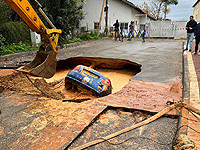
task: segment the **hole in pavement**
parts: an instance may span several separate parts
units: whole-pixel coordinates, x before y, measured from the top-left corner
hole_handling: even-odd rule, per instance
[[[72,89],[66,90],[64,80],[68,72],[78,65],[82,65],[93,68],[107,77],[111,80],[112,88],[112,94],[122,89],[129,81],[129,79],[141,71],[141,65],[134,62],[129,61],[129,60],[105,58],[98,58],[80,57],[68,58],[70,59],[62,60],[58,61],[57,66],[57,71],[53,78],[47,79],[31,77],[31,80],[42,90],[46,93],[50,95],[59,99],[64,99],[68,100],[76,98],[77,99],[83,99],[85,100],[98,98],[82,88],[75,90]],[[2,83],[0,91],[3,92],[5,88],[13,91],[20,92],[32,95],[36,95],[41,96],[41,92],[36,89],[27,79],[26,77],[19,73],[15,73],[8,76],[5,76],[1,78]],[[4,71],[3,74],[9,71]],[[79,95],[80,91],[83,93]]]
[[[55,75],[50,79],[45,79],[48,83],[52,84],[57,83],[63,79],[67,74],[68,72],[78,65],[82,65],[93,68],[107,77],[111,80],[112,88],[112,93],[114,93],[121,90],[121,89],[130,81],[128,80],[141,71],[141,65],[134,62],[132,62],[128,60],[119,59],[103,58],[99,58],[81,57],[73,57],[75,58],[71,58],[64,60],[62,60],[58,61],[57,66],[57,71]],[[77,93],[71,90],[67,91],[66,90],[62,90],[62,91],[66,97],[66,95],[71,95],[75,96],[75,95],[71,93]],[[78,96],[78,98],[87,98],[83,96],[85,94]],[[84,89],[81,89],[77,91],[81,91]],[[88,93],[84,91],[83,91],[83,93]],[[95,97],[90,97],[93,98]]]

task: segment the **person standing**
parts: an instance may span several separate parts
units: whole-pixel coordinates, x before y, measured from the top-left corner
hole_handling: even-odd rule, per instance
[[[195,38],[195,50],[194,54],[196,55],[198,51],[198,46],[200,42],[200,23],[198,23],[195,30],[194,34]],[[197,54],[200,55],[200,52]]]
[[[115,40],[117,40],[117,35],[119,38],[120,41],[119,27],[119,23],[117,19],[116,22],[113,24],[115,33]]]
[[[146,42],[145,41],[145,37],[146,31],[145,28],[142,34],[142,41],[143,39],[142,43]]]
[[[131,41],[131,34],[132,36],[133,37],[134,37],[133,33],[134,27],[134,23],[135,22],[131,21],[129,27],[129,32],[128,37],[129,35],[128,41]]]
[[[188,50],[188,45],[190,41],[190,47],[189,51],[191,52],[192,44],[194,36],[194,33],[197,23],[193,18],[195,17],[191,16],[190,15],[190,20],[187,24],[186,26],[187,34],[187,40],[186,49],[184,50]]]
[[[120,29],[121,41],[122,43],[123,41],[123,35],[124,29],[123,31],[123,26],[121,26]]]

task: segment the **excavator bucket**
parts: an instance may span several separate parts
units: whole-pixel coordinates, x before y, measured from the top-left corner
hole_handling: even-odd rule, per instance
[[[56,54],[53,50],[51,46],[51,45],[46,46],[42,44],[37,52],[36,56],[33,61],[28,64],[17,69],[17,71],[18,71],[22,72],[27,73],[34,76],[46,78],[50,78],[55,74],[56,70],[57,61],[56,58]]]

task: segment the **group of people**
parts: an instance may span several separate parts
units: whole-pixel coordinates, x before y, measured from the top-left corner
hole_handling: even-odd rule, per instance
[[[194,36],[195,38],[195,52],[192,54],[196,55],[198,51],[198,46],[200,42],[200,23],[196,24],[198,23],[195,21],[193,16],[190,16],[190,20],[191,21],[187,22],[186,28],[187,32],[187,40],[186,49],[184,50],[188,50],[188,46],[190,42],[190,44],[189,51],[191,52],[193,41]],[[200,55],[200,52],[197,54]]]
[[[121,41],[123,41],[123,34],[122,36],[123,31],[123,27],[120,27],[120,26],[118,20],[115,20],[117,21],[113,24],[115,33],[115,39],[116,41],[118,36],[120,41],[120,32],[121,34],[121,39],[122,37]],[[129,27],[128,41],[131,41],[131,34],[133,38],[134,36],[134,23],[135,22],[131,21]],[[142,34],[141,34],[143,41],[141,42],[145,42],[145,35],[146,31],[145,28]],[[120,30],[118,29],[120,28]],[[121,30],[121,32],[119,31]]]
[[[198,51],[198,46],[200,42],[200,23],[196,24],[198,23],[195,21],[193,16],[190,16],[190,20],[191,21],[187,22],[186,28],[187,32],[187,40],[186,49],[184,50],[188,50],[188,46],[190,42],[190,44],[189,51],[191,52],[193,41],[194,36],[195,38],[195,52],[192,54],[196,55]],[[116,41],[118,36],[120,41],[120,32],[119,27],[121,30],[121,34],[122,36],[121,37],[123,41],[123,37],[122,33],[123,27],[120,27],[118,20],[115,20],[117,21],[113,24],[115,33],[115,39]],[[131,38],[131,34],[133,38],[134,37],[134,33],[133,35],[134,29],[134,23],[135,22],[131,21],[129,26],[129,30],[128,39],[130,42]],[[144,33],[143,31],[142,36],[143,42],[145,42],[145,34],[146,32],[144,28]],[[200,55],[200,52],[197,54]]]

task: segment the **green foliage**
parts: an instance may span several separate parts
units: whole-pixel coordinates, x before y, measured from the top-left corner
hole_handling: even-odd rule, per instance
[[[30,31],[26,24],[23,22],[22,21],[17,14],[13,11],[12,10],[3,0],[0,0],[0,34],[7,40],[3,42],[5,43],[3,44],[8,44],[17,43],[21,41],[24,43],[30,43]]]
[[[3,24],[5,22],[9,21],[10,16],[12,12],[8,5],[2,0],[0,0],[0,27],[2,23]]]
[[[95,38],[89,34],[82,34],[78,37],[80,37],[80,39],[85,40],[91,40]]]
[[[67,39],[64,40],[63,43],[67,43],[68,44],[72,43],[81,42],[87,40],[96,40],[101,39],[104,35],[105,34],[101,34],[98,36],[97,37],[96,32],[91,32],[89,35],[88,33],[74,36],[73,38],[69,40]]]
[[[80,38],[74,37],[70,40],[66,39],[65,38],[64,43],[70,44],[71,43],[82,42],[82,40]]]
[[[154,17],[158,20],[159,18],[161,21],[162,17],[160,15],[163,10],[164,13],[164,17],[166,20],[166,15],[168,11],[169,13],[169,9],[167,9],[168,5],[176,5],[178,4],[178,0],[145,0],[147,1],[143,2],[143,4],[139,6],[143,11],[149,14]]]
[[[79,23],[80,20],[83,19],[84,12],[82,10],[84,3],[85,0],[49,0],[47,4],[46,2],[46,10],[47,14],[54,24],[58,29],[62,29],[62,33],[60,37],[62,39],[67,39],[70,34],[72,38],[74,30]]]
[[[170,10],[170,8],[169,10],[168,5],[177,5],[178,4],[178,0],[163,0],[164,5],[163,8],[164,6],[163,10],[164,14],[164,18],[166,21],[166,16],[168,12],[169,14]]]
[[[82,40],[93,40],[93,39],[97,40],[103,37],[103,35],[100,35],[99,37],[93,33],[89,34],[83,34],[79,35],[79,38]]]
[[[21,41],[24,43],[30,43],[30,30],[25,23],[21,22],[7,22],[3,24],[0,27],[0,32],[3,36],[4,37],[6,38],[6,43],[4,44],[8,44],[17,43]]]
[[[47,0],[49,1],[43,0],[39,0],[43,7],[43,9],[47,15],[56,27],[58,29],[62,29],[62,33],[60,36],[59,41],[61,41],[61,44],[64,39],[68,39],[70,34],[72,38],[72,36],[75,28],[78,27],[80,20],[83,19],[84,13],[82,9],[84,4],[85,4],[85,0]],[[30,32],[28,27],[22,23],[17,14],[14,12],[12,10],[3,0],[0,0],[0,32],[6,39],[6,44],[19,43],[17,42],[22,41],[24,43],[30,43]],[[42,16],[37,12],[37,13],[48,28],[50,28],[50,27]],[[17,19],[20,22],[16,22]],[[15,21],[15,22],[11,23],[11,21]]]
[[[2,35],[1,33],[0,36],[0,50],[3,49],[4,45],[5,39]]]
[[[171,5],[169,4],[177,5],[178,4],[178,0],[161,0],[167,5]]]
[[[0,56],[10,54],[22,52],[33,50],[36,49],[31,47],[32,46],[27,46],[27,45],[22,43],[22,42],[17,43],[19,44],[13,44],[4,46],[1,50],[0,48]]]

